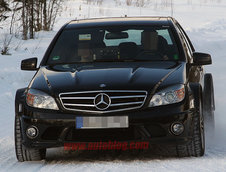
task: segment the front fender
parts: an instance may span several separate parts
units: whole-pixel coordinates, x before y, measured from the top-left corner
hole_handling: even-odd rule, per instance
[[[15,114],[20,116],[21,115],[23,111],[23,107],[25,102],[25,96],[26,88],[21,88],[23,89],[18,89],[16,93],[15,100]]]
[[[200,98],[202,103],[202,87],[200,83],[189,83],[189,87],[191,91],[192,95],[194,99],[194,104],[196,109],[199,109],[200,105],[199,104],[200,100],[199,102]]]

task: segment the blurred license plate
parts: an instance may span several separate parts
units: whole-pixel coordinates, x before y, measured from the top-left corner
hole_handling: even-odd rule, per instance
[[[76,129],[84,129],[101,128],[127,128],[129,127],[128,116],[110,116],[106,117],[76,117]]]

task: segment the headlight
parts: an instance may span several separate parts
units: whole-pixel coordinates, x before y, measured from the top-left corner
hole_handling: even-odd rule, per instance
[[[184,99],[185,95],[185,90],[184,85],[176,85],[171,87],[170,87],[159,92],[154,95],[151,100],[149,104],[149,107],[159,106],[164,105],[176,103],[180,102]]]
[[[29,106],[37,108],[49,109],[58,110],[58,107],[54,99],[54,98],[43,92],[38,90],[33,89],[29,89],[28,93],[26,95],[26,101]]]

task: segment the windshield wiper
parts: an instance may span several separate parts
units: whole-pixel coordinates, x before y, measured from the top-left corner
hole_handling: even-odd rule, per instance
[[[170,61],[177,62],[175,60],[171,60],[157,59],[133,59],[133,61],[146,61],[153,62],[164,61],[165,62]]]
[[[97,59],[93,60],[93,62],[124,62],[127,60],[123,59]]]

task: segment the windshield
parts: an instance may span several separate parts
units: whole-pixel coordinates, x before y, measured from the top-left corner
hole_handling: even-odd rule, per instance
[[[170,28],[166,27],[153,27],[149,26],[141,27],[134,27],[129,27],[120,28],[122,27],[100,28],[93,28],[81,29],[65,30],[62,32],[50,54],[48,59],[47,64],[63,64],[83,62],[88,62],[129,61],[176,61],[180,60],[177,47],[175,41],[171,32]]]

